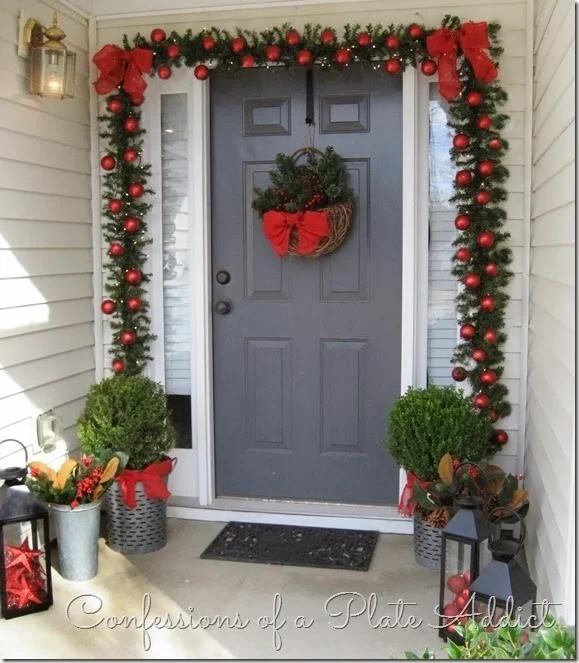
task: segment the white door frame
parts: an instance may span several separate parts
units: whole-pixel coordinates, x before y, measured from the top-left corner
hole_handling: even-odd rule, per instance
[[[143,112],[143,126],[148,132],[144,157],[152,166],[151,186],[156,191],[148,225],[153,244],[151,257],[153,274],[150,289],[152,332],[158,337],[151,349],[155,358],[151,365],[151,376],[164,384],[164,344],[163,315],[160,120],[160,97],[165,94],[186,93],[188,98],[189,144],[190,261],[192,314],[191,333],[191,386],[193,451],[177,450],[186,481],[180,479],[172,489],[178,496],[198,498],[184,506],[169,507],[172,515],[193,519],[224,520],[232,519],[263,522],[351,527],[365,527],[395,533],[412,533],[412,522],[399,516],[395,507],[375,507],[359,505],[293,502],[284,500],[223,499],[215,497],[214,473],[212,307],[210,141],[209,81],[197,81],[186,67],[174,70],[170,81],[151,79]],[[410,66],[403,74],[403,180],[402,342],[401,347],[401,394],[410,386],[426,386],[427,307],[428,303],[428,223],[418,221],[428,219],[428,83]],[[400,470],[399,489],[401,494],[406,478],[405,471]]]

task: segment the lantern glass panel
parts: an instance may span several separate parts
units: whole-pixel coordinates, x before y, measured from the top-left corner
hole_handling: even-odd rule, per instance
[[[54,97],[59,98],[72,97],[74,93],[74,76],[76,55],[63,49],[41,47],[31,48],[30,69],[30,90],[33,94],[37,94],[46,97]]]
[[[475,546],[471,543],[456,540],[443,534],[443,550],[445,563],[444,568],[444,587],[441,580],[441,594],[442,600],[441,605],[442,611],[445,617],[442,624],[446,631],[453,632],[452,623],[458,623],[463,624],[466,620],[466,615],[470,608],[469,604],[470,594],[469,587],[473,579],[473,558],[475,554]]]

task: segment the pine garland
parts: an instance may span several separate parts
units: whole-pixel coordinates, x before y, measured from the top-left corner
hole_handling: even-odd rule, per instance
[[[510,234],[505,231],[506,213],[501,204],[508,198],[504,186],[509,172],[500,162],[509,146],[499,135],[509,117],[497,111],[508,97],[499,83],[484,84],[478,81],[469,62],[459,49],[458,56],[461,93],[450,105],[450,126],[458,133],[450,156],[460,172],[451,201],[458,207],[457,227],[462,232],[455,242],[457,254],[453,260],[452,273],[465,287],[455,299],[462,339],[454,351],[452,375],[457,382],[468,378],[475,403],[494,422],[510,413],[507,388],[500,380],[504,373],[505,312],[509,298],[505,290],[513,274],[508,268],[512,259],[510,249],[504,245]],[[351,62],[365,62],[374,69],[383,69],[391,75],[397,75],[409,66],[418,67],[428,76],[436,72],[436,61],[427,53],[426,38],[437,30],[418,25],[346,25],[340,36],[334,28],[308,24],[299,33],[289,23],[260,32],[239,29],[234,33],[214,27],[196,34],[189,30],[182,34],[155,29],[149,39],[138,33],[130,43],[126,36],[122,39],[125,51],[137,47],[154,51],[151,75],[169,78],[173,67],[191,67],[198,79],[206,79],[214,69],[234,73],[244,67],[281,65],[291,68],[318,66],[341,70]],[[123,244],[124,254],[109,261],[107,290],[117,307],[112,321],[113,339],[112,354],[118,359],[115,370],[138,374],[149,359],[149,347],[152,340],[144,286],[150,278],[145,273],[137,286],[123,281],[128,269],[143,268],[146,257],[143,250],[147,242],[145,216],[150,206],[127,195],[129,184],[136,182],[145,184],[151,168],[138,162],[129,164],[123,162],[123,152],[129,146],[142,147],[142,130],[128,134],[124,128],[126,117],[141,115],[132,103],[140,103],[120,89],[110,98],[121,102],[123,109],[101,118],[109,130],[103,134],[117,163],[116,169],[105,176],[105,201],[119,198],[123,203],[122,213],[114,214],[105,206],[105,240]],[[491,23],[487,26],[491,44],[490,55],[496,62],[504,50],[498,45],[499,24]],[[140,222],[139,233],[127,233],[121,223],[130,214]],[[442,27],[460,31],[462,24],[458,17],[445,16]],[[133,344],[123,344],[120,339],[123,330],[132,330],[138,334]],[[129,297],[139,297],[142,303],[138,311],[128,309],[126,302]],[[504,431],[496,431],[495,444],[502,445],[508,439]],[[476,105],[469,103],[471,93],[481,93]]]

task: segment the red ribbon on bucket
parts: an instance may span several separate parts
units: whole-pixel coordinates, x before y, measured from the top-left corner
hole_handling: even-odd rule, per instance
[[[407,481],[400,498],[398,511],[401,515],[409,517],[413,514],[415,506],[414,499],[414,485],[417,481],[420,487],[424,488],[428,485],[428,481],[421,480],[414,474],[410,472],[407,472]]]
[[[120,485],[122,497],[125,504],[131,509],[137,508],[135,490],[137,482],[142,482],[146,496],[152,500],[167,500],[171,495],[163,478],[170,473],[173,467],[173,462],[171,458],[152,464],[141,470],[129,470],[125,469],[116,479]]]

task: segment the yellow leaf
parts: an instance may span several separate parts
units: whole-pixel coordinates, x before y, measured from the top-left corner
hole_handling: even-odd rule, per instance
[[[64,462],[60,469],[59,469],[56,477],[53,481],[53,486],[57,489],[62,489],[65,485],[68,478],[79,463],[73,459],[69,459]]]
[[[99,482],[101,484],[103,484],[111,479],[115,476],[119,466],[119,459],[116,457],[112,457],[107,464]]]
[[[93,495],[92,500],[94,502],[98,501],[100,498],[104,493],[104,489],[102,485],[97,485],[97,486]]]
[[[46,476],[49,480],[54,481],[56,477],[56,472],[46,464],[39,461],[33,461],[28,463],[28,467],[32,470],[33,469],[38,471],[42,475]]]
[[[440,478],[445,484],[450,485],[452,482],[454,474],[453,462],[452,457],[450,453],[446,453],[440,460],[438,470]]]
[[[504,484],[505,476],[504,470],[498,466],[494,465],[488,465],[485,470],[485,475],[495,475],[500,474],[501,476],[496,476],[488,481],[488,492],[492,495],[498,495],[502,489]]]
[[[524,505],[528,500],[528,491],[523,489],[515,489],[510,502],[507,506],[512,509],[516,511]]]

